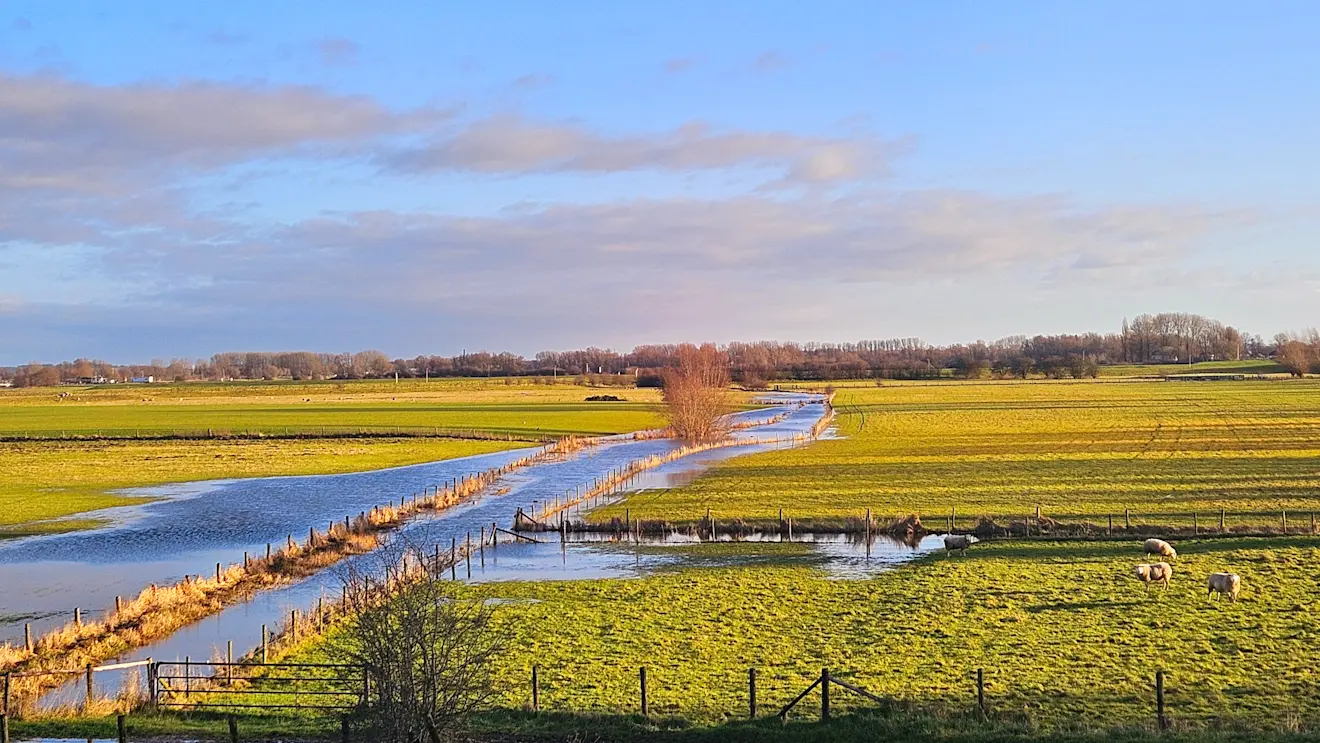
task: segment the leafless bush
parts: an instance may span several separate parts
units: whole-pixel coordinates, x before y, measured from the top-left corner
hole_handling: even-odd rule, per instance
[[[728,414],[731,409],[728,396],[728,358],[711,343],[699,347],[684,344],[677,349],[678,366],[663,371],[665,409],[670,428],[677,437],[689,442],[705,442],[717,440],[727,435],[729,428]]]
[[[377,740],[396,743],[437,742],[454,737],[472,713],[486,705],[497,693],[490,662],[503,646],[503,637],[492,624],[492,609],[483,602],[459,598],[455,587],[423,552],[400,543],[385,547],[363,563],[342,571],[349,620],[344,651],[345,660],[366,667],[371,687],[365,714]]]

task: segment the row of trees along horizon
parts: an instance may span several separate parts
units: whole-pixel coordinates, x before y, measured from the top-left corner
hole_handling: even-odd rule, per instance
[[[1280,333],[1269,341],[1206,317],[1183,313],[1164,313],[1123,320],[1121,332],[1007,337],[996,341],[941,346],[928,344],[915,337],[845,343],[735,342],[722,346],[733,382],[754,387],[773,380],[878,379],[912,379],[944,376],[946,369],[961,377],[1003,376],[1095,377],[1100,366],[1116,364],[1159,364],[1272,359],[1294,375],[1320,371],[1320,333],[1313,329],[1301,334]],[[661,384],[659,370],[676,367],[681,344],[639,345],[627,353],[593,347],[569,351],[543,351],[530,358],[508,352],[467,352],[454,356],[424,355],[409,359],[392,359],[377,350],[335,354],[307,352],[224,352],[207,359],[155,359],[150,364],[116,365],[84,358],[52,364],[34,363],[18,367],[0,367],[0,378],[19,386],[47,386],[100,378],[121,380],[151,376],[157,381],[292,379],[296,380],[445,377],[584,377],[596,384]]]

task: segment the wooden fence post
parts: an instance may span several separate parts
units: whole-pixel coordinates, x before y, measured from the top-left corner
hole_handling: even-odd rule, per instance
[[[829,722],[830,718],[830,677],[828,669],[823,669],[821,675],[821,722]]]
[[[25,622],[24,625],[25,651],[29,653],[33,652],[33,646],[30,623]]]
[[[126,715],[122,714],[117,714],[117,733],[118,743],[127,743]]]
[[[9,717],[7,713],[0,713],[0,743],[10,743],[9,722]]]
[[[227,717],[228,727],[230,743],[238,743],[239,739],[238,734],[237,721],[235,715],[229,714]]]
[[[1124,513],[1125,530],[1131,530],[1130,515],[1130,510],[1125,508]]]
[[[539,712],[539,667],[534,665],[532,669],[531,690],[532,694],[531,699],[531,708],[533,712]]]
[[[979,714],[983,720],[987,718],[987,713],[984,696],[984,689],[983,668],[978,668],[976,673],[977,693],[977,706]]]
[[[11,689],[11,672],[5,672],[3,682],[3,707],[0,707],[0,712],[7,715],[10,711]]]
[[[1113,515],[1109,513],[1108,518],[1108,525],[1106,531],[1106,535],[1110,535],[1112,533],[1113,523]]]
[[[1168,730],[1168,721],[1165,712],[1164,685],[1164,670],[1157,670],[1156,677],[1157,709],[1157,716],[1158,726],[1160,730]]]
[[[75,607],[73,611],[74,615],[74,622],[75,626],[81,626],[81,610],[79,607]]]
[[[757,716],[757,707],[756,680],[757,672],[755,668],[750,668],[748,672],[749,694],[749,718],[754,720]]]
[[[350,737],[350,723],[348,717],[346,716],[341,717],[341,743],[349,743]]]
[[[1226,509],[1221,508],[1219,523],[1219,528],[1220,532],[1225,532],[1225,517]]]
[[[94,673],[92,664],[88,663],[85,668],[86,694],[84,708],[85,712],[89,714],[91,710],[94,699]]]
[[[1199,535],[1199,518],[1198,514],[1194,512],[1193,515],[1193,530],[1194,536]]]
[[[268,663],[268,656],[269,634],[268,629],[266,624],[262,624],[261,631],[261,660],[262,664]]]
[[[1287,518],[1287,514],[1286,510],[1282,510],[1282,528],[1283,534],[1287,534],[1288,529]]]
[[[640,674],[641,708],[641,713],[643,717],[649,717],[649,711],[646,667],[640,667]]]

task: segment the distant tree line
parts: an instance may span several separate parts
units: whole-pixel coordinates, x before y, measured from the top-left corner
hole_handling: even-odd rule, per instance
[[[734,342],[720,348],[733,381],[754,388],[777,380],[894,379],[1001,376],[1094,377],[1103,365],[1273,359],[1295,374],[1320,372],[1320,333],[1279,334],[1271,342],[1197,314],[1163,313],[1124,319],[1120,332],[1006,337],[996,341],[940,346],[909,338],[841,343]],[[19,386],[39,386],[86,380],[120,380],[152,376],[156,381],[293,379],[297,380],[444,377],[572,377],[598,384],[660,385],[664,370],[678,367],[681,344],[639,345],[627,353],[594,347],[568,351],[543,351],[530,358],[516,354],[481,351],[450,356],[431,355],[392,359],[377,350],[335,354],[304,352],[225,352],[206,359],[154,359],[150,364],[119,366],[84,358],[53,364],[39,363],[0,369],[0,378]]]

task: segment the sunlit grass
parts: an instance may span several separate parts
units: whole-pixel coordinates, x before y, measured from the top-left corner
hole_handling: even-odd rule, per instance
[[[1320,382],[1300,381],[1187,383],[1157,382],[1062,384],[1041,383],[840,388],[836,399],[840,440],[822,441],[801,449],[763,453],[729,460],[681,489],[643,493],[593,515],[604,520],[630,509],[633,518],[699,519],[708,507],[717,518],[775,518],[780,508],[795,518],[858,516],[868,507],[878,515],[918,514],[941,521],[954,507],[967,524],[975,517],[1024,518],[1039,505],[1047,516],[1100,518],[1125,512],[1187,514],[1200,511],[1203,525],[1220,511],[1293,511],[1299,518],[1320,507]]]

